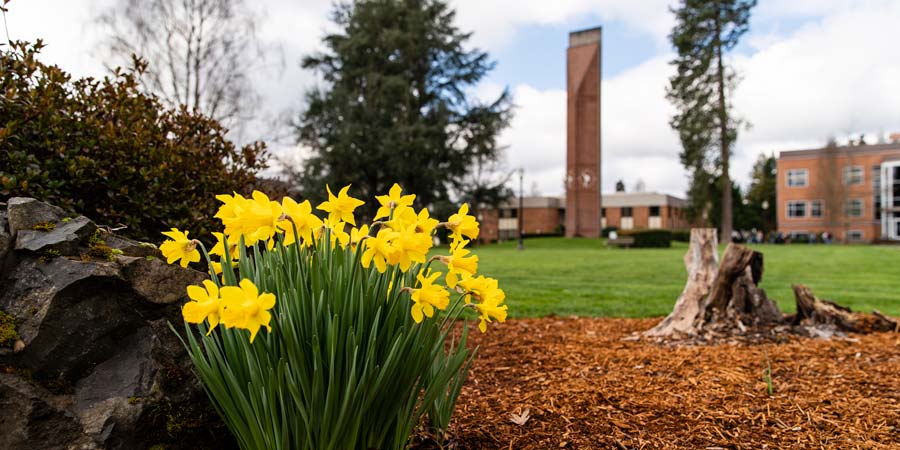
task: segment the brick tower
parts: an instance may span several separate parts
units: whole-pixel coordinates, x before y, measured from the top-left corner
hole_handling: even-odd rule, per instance
[[[600,180],[601,144],[600,112],[601,66],[601,27],[569,33],[569,46],[567,50],[567,159],[565,183],[566,187],[566,236],[600,237],[601,228],[601,185]]]

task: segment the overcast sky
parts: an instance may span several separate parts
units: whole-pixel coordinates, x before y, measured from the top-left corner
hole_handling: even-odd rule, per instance
[[[565,52],[568,31],[600,25],[604,28],[602,101],[603,191],[611,191],[617,179],[623,179],[630,190],[640,178],[649,190],[683,196],[688,179],[678,160],[679,142],[667,123],[673,111],[663,96],[673,55],[666,38],[673,21],[666,0],[454,0],[459,27],[473,32],[472,44],[488,51],[497,62],[497,69],[473,92],[488,99],[508,86],[515,96],[516,118],[501,139],[507,146],[506,167],[525,167],[526,186],[534,186],[544,195],[562,194],[565,158]],[[754,159],[761,153],[823,145],[830,135],[844,140],[848,135],[863,132],[874,142],[876,134],[900,130],[900,0],[760,0],[751,20],[751,30],[731,58],[743,78],[734,100],[736,112],[752,124],[751,130],[741,132],[733,156],[732,176],[745,185]],[[328,28],[329,0],[263,0],[252,3],[266,15],[261,37],[282,50],[269,68],[255,75],[267,118],[302,109],[302,93],[317,82],[315,75],[299,68],[300,57],[321,48],[321,37]],[[91,19],[112,0],[12,0],[7,18],[10,38],[30,40],[40,37],[48,44],[43,59],[78,75],[104,75],[96,47],[99,37]],[[295,151],[287,142],[272,146],[279,152]]]

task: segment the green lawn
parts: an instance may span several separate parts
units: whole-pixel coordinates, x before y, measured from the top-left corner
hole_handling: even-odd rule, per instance
[[[474,249],[480,258],[479,272],[499,279],[502,288],[506,291],[510,314],[517,317],[537,317],[551,314],[589,316],[632,317],[660,316],[668,314],[684,285],[686,276],[682,258],[687,248],[686,243],[674,243],[670,249],[613,249],[605,247],[604,241],[593,239],[536,238],[525,240],[525,251],[518,251],[514,242],[483,246]],[[765,271],[761,285],[785,312],[794,312],[794,302],[790,284],[801,283],[810,286],[818,297],[834,300],[855,310],[868,311],[874,308],[891,315],[900,315],[900,246],[891,246],[795,245],[755,245],[765,256]]]

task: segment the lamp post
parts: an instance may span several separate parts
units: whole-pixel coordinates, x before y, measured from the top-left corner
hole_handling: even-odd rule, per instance
[[[523,224],[524,222],[523,215],[524,211],[523,206],[523,184],[524,168],[520,167],[518,171],[519,173],[519,197],[518,220],[518,250],[524,250]]]

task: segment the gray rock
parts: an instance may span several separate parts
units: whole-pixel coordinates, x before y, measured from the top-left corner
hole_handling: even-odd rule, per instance
[[[162,260],[123,256],[118,259],[123,268],[123,275],[133,288],[149,302],[166,305],[186,300],[186,285],[199,284],[208,277],[200,272],[169,264]]]
[[[4,208],[0,208],[0,271],[4,266],[7,255],[12,245],[12,237],[8,230],[7,212]]]
[[[205,274],[163,262],[155,248],[106,232],[103,237],[109,247],[123,250],[114,260],[62,256],[46,259],[46,249],[63,249],[75,256],[87,252],[86,239],[97,227],[84,217],[61,223],[61,213],[49,205],[29,199],[12,200],[10,210],[19,214],[16,244],[21,251],[8,251],[7,264],[0,264],[0,309],[16,318],[21,351],[0,350],[0,432],[0,449],[137,449],[162,444],[169,450],[206,448],[235,449],[235,444],[214,412],[192,370],[192,364],[170,324],[183,331],[180,309],[186,298],[186,285],[201,283]],[[56,220],[57,229],[47,232],[31,230],[33,223]]]
[[[7,209],[10,235],[15,237],[18,231],[23,230],[30,230],[37,224],[43,222],[57,222],[67,216],[61,208],[37,200],[33,198],[23,197],[13,197],[8,200],[7,205]]]
[[[162,254],[156,246],[150,243],[136,241],[112,234],[107,234],[105,237],[106,245],[111,248],[121,250],[124,256],[141,257],[152,257],[161,258]]]
[[[60,222],[52,231],[19,230],[16,236],[15,250],[25,250],[37,253],[55,251],[67,256],[78,254],[83,242],[87,240],[95,231],[97,227],[94,223],[84,216],[80,216],[66,222]]]
[[[11,450],[26,450],[36,449],[61,450],[73,448],[93,449],[98,448],[88,437],[82,434],[78,418],[68,410],[65,400],[51,394],[16,375],[0,373],[0,431],[0,448]]]

